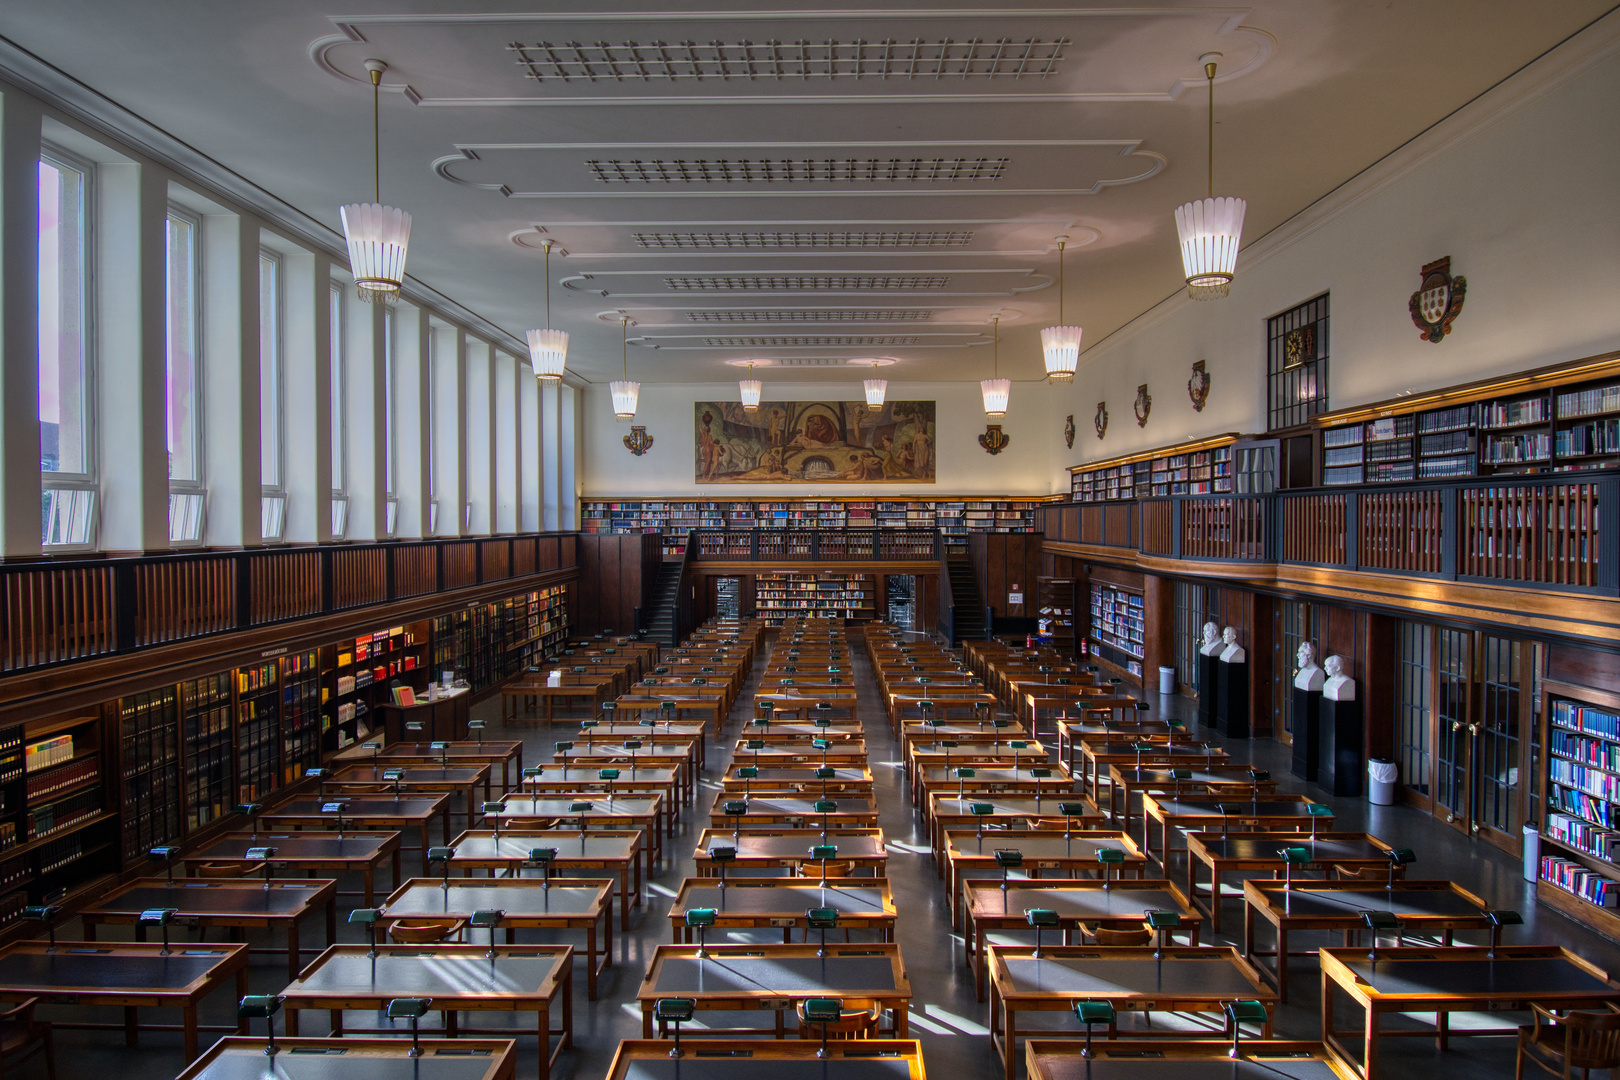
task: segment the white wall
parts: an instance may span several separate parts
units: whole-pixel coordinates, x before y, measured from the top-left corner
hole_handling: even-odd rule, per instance
[[[1055,429],[1046,435],[1052,454],[1051,490],[1067,491],[1067,466],[1223,431],[1265,431],[1265,319],[1324,292],[1330,292],[1330,406],[1338,408],[1587,356],[1620,347],[1614,290],[1620,239],[1620,108],[1620,20],[1610,19],[1525,70],[1270,234],[1247,245],[1230,297],[1216,301],[1168,300],[1083,355],[1074,388],[1058,392],[1055,413],[1075,412],[1079,433],[1070,452]],[[1438,345],[1422,341],[1406,310],[1422,265],[1447,255],[1468,284],[1467,299],[1451,335]],[[1186,389],[1192,362],[1205,358],[1213,382],[1205,412],[1194,413]],[[1147,381],[1155,404],[1146,428],[1138,428],[1131,410],[1137,385]],[[1106,440],[1097,441],[1089,423],[1098,401],[1107,400],[1111,419]]]
[[[706,498],[753,497],[805,498],[848,496],[1030,495],[1047,493],[1051,447],[1043,432],[1052,426],[1049,388],[1043,383],[1014,382],[1008,414],[1000,423],[1012,442],[997,456],[988,455],[976,441],[987,425],[978,384],[901,382],[889,379],[889,400],[932,400],[936,402],[936,484],[695,484],[695,402],[737,400],[737,384],[643,385],[636,419],[630,423],[645,425],[655,441],[651,449],[638,459],[621,442],[631,425],[614,421],[608,388],[591,386],[584,395],[584,498],[629,497]],[[861,384],[819,384],[778,382],[766,379],[765,400],[861,400]]]

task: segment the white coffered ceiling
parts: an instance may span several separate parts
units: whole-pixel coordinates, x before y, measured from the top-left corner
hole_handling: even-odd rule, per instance
[[[594,11],[531,10],[399,0],[330,7],[307,0],[229,4],[171,0],[10,0],[0,10],[1,35],[335,231],[339,203],[370,198],[370,97],[363,60],[385,60],[382,127],[383,199],[414,213],[410,275],[517,338],[543,318],[541,240],[553,239],[553,323],[573,334],[569,367],[592,383],[618,376],[620,320],[628,316],[632,366],[645,382],[720,381],[750,356],[793,368],[795,380],[850,380],[852,358],[884,356],[890,379],[973,380],[987,375],[991,319],[1000,315],[1002,372],[1027,380],[1040,374],[1038,329],[1058,320],[1055,236],[1068,236],[1066,322],[1080,322],[1092,344],[1180,287],[1173,207],[1205,193],[1205,90],[1199,55],[1219,51],[1215,188],[1250,202],[1244,238],[1252,241],[1610,9],[1612,0],[1403,0],[1263,0],[1243,6],[1182,3],[984,8],[910,5],[854,11],[593,2]]]

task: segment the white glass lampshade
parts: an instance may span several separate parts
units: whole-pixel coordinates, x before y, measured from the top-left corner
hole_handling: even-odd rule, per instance
[[[559,381],[564,373],[569,334],[563,331],[550,329],[532,329],[526,332],[534,375],[545,381]]]
[[[865,398],[869,407],[880,407],[884,404],[886,395],[886,380],[879,378],[864,379]]]
[[[1041,331],[1046,372],[1051,381],[1064,381],[1072,379],[1077,369],[1079,351],[1083,333],[1082,328],[1075,326],[1056,326],[1046,328]]]
[[[402,286],[412,220],[409,212],[377,203],[367,203],[341,205],[340,215],[350,257],[351,269],[359,298],[368,302],[391,304],[397,301]]]
[[[1010,398],[1010,380],[1003,378],[981,380],[981,388],[985,413],[992,419],[998,419],[1005,415]]]
[[[746,412],[755,412],[760,405],[762,393],[762,381],[755,379],[744,379],[739,381],[739,390],[741,403]]]
[[[1229,291],[1239,250],[1246,205],[1243,199],[1222,197],[1193,201],[1178,208],[1175,213],[1189,295],[1193,300],[1204,300],[1225,297]]]
[[[610,388],[616,420],[625,421],[633,419],[636,411],[639,393],[639,381],[614,381],[610,383]]]

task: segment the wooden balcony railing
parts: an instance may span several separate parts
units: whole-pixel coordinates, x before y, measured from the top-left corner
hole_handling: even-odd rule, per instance
[[[1052,540],[1175,558],[1338,567],[1351,570],[1617,594],[1620,588],[1620,472],[1566,476],[1534,476],[1359,487],[1250,496],[1182,496],[1125,502],[1046,506],[1037,511],[1036,527]]]
[[[79,559],[0,566],[0,592],[4,605],[0,639],[0,672],[12,673],[369,606],[578,565],[576,534],[536,534],[480,540],[431,541],[193,553],[117,559]]]

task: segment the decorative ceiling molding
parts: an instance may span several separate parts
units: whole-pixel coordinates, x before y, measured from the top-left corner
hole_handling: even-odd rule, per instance
[[[600,321],[617,326],[622,317],[629,316],[636,325],[652,328],[689,330],[695,327],[780,327],[789,332],[803,332],[802,327],[857,327],[868,334],[873,326],[911,327],[924,323],[931,327],[969,325],[980,327],[990,322],[992,316],[999,315],[1003,324],[1020,321],[1026,313],[996,303],[969,305],[958,304],[898,307],[891,305],[876,307],[841,306],[833,308],[817,306],[799,308],[771,307],[717,307],[711,304],[700,307],[669,305],[617,307],[600,311],[595,315]]]
[[[835,269],[820,269],[788,274],[770,271],[693,274],[676,271],[607,271],[583,273],[561,279],[563,289],[606,297],[663,299],[701,294],[762,297],[851,294],[867,296],[877,293],[927,294],[929,298],[952,296],[1009,296],[1050,287],[1055,279],[1030,268],[987,267],[983,268],[956,268],[944,273],[915,273]],[[623,283],[623,290],[612,287],[615,280]],[[817,306],[827,304],[826,299],[817,299]]]
[[[500,143],[456,144],[456,152],[432,161],[433,172],[451,183],[522,199],[827,198],[1003,196],[1010,197],[1094,195],[1106,188],[1137,183],[1159,174],[1169,162],[1163,154],[1141,148],[1142,139],[1080,140],[956,140],[865,142]],[[615,175],[625,171],[653,176],[651,181],[609,182],[602,188],[569,188],[601,176],[605,165]],[[787,166],[777,170],[786,180],[769,177],[765,162]],[[987,162],[994,167],[976,171],[974,162]],[[522,176],[527,187],[502,177]],[[927,167],[915,171],[907,167],[921,160]],[[1070,177],[1091,177],[1069,187]]]
[[[991,336],[976,332],[943,333],[935,332],[896,334],[641,334],[628,339],[630,344],[654,350],[686,350],[765,349],[780,350],[813,349],[956,349],[991,345]]]
[[[1056,255],[1055,235],[1066,235],[1069,250],[1088,246],[1102,238],[1098,229],[1064,218],[841,221],[829,218],[806,220],[767,220],[684,221],[678,224],[656,221],[573,221],[551,225],[536,223],[508,234],[510,242],[539,253],[545,240],[561,245],[560,232],[574,238],[572,247],[553,246],[552,256],[592,259],[751,259],[767,252],[772,260],[816,258],[925,258],[936,260],[945,257],[1049,258]],[[923,240],[932,235],[967,236],[966,242],[923,246]],[[919,243],[907,245],[905,237],[918,238]]]
[[[391,65],[383,87],[427,108],[490,108],[578,106],[802,105],[900,103],[1075,103],[1174,102],[1188,87],[1205,85],[1193,58],[1215,49],[1226,55],[1218,82],[1240,79],[1266,63],[1277,45],[1271,32],[1247,25],[1248,6],[1111,8],[633,12],[398,14],[332,17],[335,32],[308,45],[310,61],[333,78],[369,85],[361,61],[378,55]]]

